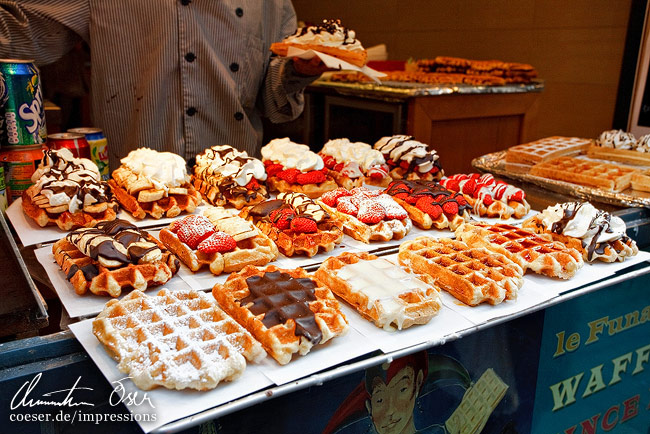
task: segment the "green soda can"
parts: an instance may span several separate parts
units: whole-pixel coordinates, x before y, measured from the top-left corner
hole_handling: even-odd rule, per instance
[[[77,128],[68,129],[68,133],[84,134],[90,148],[90,155],[92,160],[98,167],[102,180],[107,181],[110,177],[108,150],[108,144],[102,129],[93,127],[81,127]]]
[[[45,113],[41,83],[40,72],[32,60],[0,59],[0,146],[4,147],[29,146],[40,145],[46,142],[47,132],[45,122]]]

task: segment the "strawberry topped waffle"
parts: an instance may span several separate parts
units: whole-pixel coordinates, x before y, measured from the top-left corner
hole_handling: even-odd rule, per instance
[[[266,168],[268,186],[271,191],[303,193],[311,198],[317,198],[327,191],[335,189],[337,185],[333,178],[328,174],[329,170],[325,166],[321,157],[310,150],[308,146],[292,142],[289,138],[273,139],[261,149],[264,164]]]
[[[470,174],[458,174],[443,178],[440,182],[444,187],[452,191],[462,193],[473,209],[474,213],[480,216],[508,219],[513,216],[517,218],[523,218],[530,210],[530,206],[526,200],[524,191],[503,181],[496,181],[492,175],[488,173],[481,175],[477,173]]]
[[[412,136],[402,135],[395,135],[380,138],[374,145],[374,148],[382,153],[390,170],[389,174],[393,179],[424,180],[439,180],[444,174],[444,173],[439,161],[439,157],[435,150],[429,150],[427,145],[416,140]]]
[[[347,189],[359,187],[364,183],[386,187],[391,180],[388,174],[389,169],[382,154],[366,143],[358,142],[350,142],[347,138],[328,140],[320,152],[323,162],[338,185]]]
[[[325,193],[318,202],[328,213],[343,223],[343,233],[367,244],[373,240],[386,241],[403,238],[409,231],[412,225],[407,212],[390,196],[379,190],[369,190],[363,186],[349,190],[341,188]]]
[[[197,271],[205,265],[209,266],[211,272],[216,275],[226,272],[238,271],[248,265],[265,265],[277,257],[278,251],[273,242],[266,236],[262,234],[249,222],[237,216],[232,216],[222,208],[214,208],[210,207],[203,215],[191,215],[175,221],[167,228],[162,229],[160,233],[160,239],[170,251],[174,253],[193,271]]]
[[[417,181],[397,180],[392,182],[384,192],[391,196],[394,200],[406,210],[409,216],[417,226],[423,229],[429,229],[433,227],[440,229],[449,228],[453,230],[469,219],[469,211],[471,207],[461,193],[455,193],[432,181]]]
[[[194,187],[202,193],[203,197],[212,204],[222,206],[228,203],[238,209],[246,205],[250,205],[261,202],[269,197],[264,181],[267,177],[265,167],[260,160],[251,157],[244,151],[239,151],[228,144],[205,149],[201,154],[197,155],[192,178]]]
[[[281,253],[287,256],[292,256],[296,254],[304,254],[309,257],[314,256],[319,250],[330,251],[343,238],[343,233],[339,227],[340,223],[336,220],[320,205],[302,193],[280,193],[276,200],[269,200],[256,205],[243,208],[240,216],[252,221],[261,232],[269,236],[276,244]]]

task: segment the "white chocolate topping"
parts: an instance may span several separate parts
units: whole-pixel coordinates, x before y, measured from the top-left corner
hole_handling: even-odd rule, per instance
[[[146,148],[140,148],[130,152],[126,157],[121,159],[121,163],[137,175],[141,175],[151,180],[156,188],[167,190],[171,187],[179,187],[190,182],[190,178],[187,172],[185,160],[178,155],[170,152],[160,152]]]

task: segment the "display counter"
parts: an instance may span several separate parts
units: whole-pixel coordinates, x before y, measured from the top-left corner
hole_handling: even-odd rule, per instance
[[[390,334],[369,324],[348,307],[344,312],[353,325],[349,334],[280,368],[272,359],[259,366],[250,364],[242,378],[207,392],[162,390],[141,391],[127,381],[90,331],[90,314],[76,314],[70,331],[17,340],[0,345],[1,413],[13,432],[86,432],[90,429],[102,432],[279,432],[382,432],[382,427],[396,427],[406,418],[418,430],[429,432],[543,433],[550,432],[599,432],[618,428],[644,434],[649,422],[650,294],[647,290],[650,254],[642,250],[637,258],[614,264],[586,264],[577,277],[567,282],[528,274],[518,299],[496,306],[466,307],[451,299],[443,300],[443,310],[429,324]],[[615,210],[626,221],[628,232],[644,250],[650,245],[650,214],[644,207]],[[533,185],[524,185],[534,210],[568,198]],[[216,279],[187,273],[170,286],[196,285],[209,290]],[[391,258],[399,244],[373,246],[373,253]],[[26,262],[34,275],[48,276],[37,261]],[[381,411],[381,403],[391,401],[390,407],[401,411],[391,416]],[[24,250],[48,251],[49,244],[23,249],[17,260],[29,255]],[[305,269],[314,271],[323,258],[301,263]]]
[[[305,92],[306,104],[305,112],[297,121],[282,125],[266,124],[265,131],[268,137],[290,136],[300,143],[309,143],[315,145],[317,151],[327,140],[343,137],[372,144],[382,136],[401,134],[411,134],[418,140],[428,144],[439,153],[448,173],[463,173],[471,170],[470,161],[479,156],[532,140],[534,134],[539,94],[544,90],[544,82],[538,81],[533,83],[501,86],[439,85],[435,86],[416,83],[387,82],[382,84],[337,82],[325,80],[318,80],[308,87]]]

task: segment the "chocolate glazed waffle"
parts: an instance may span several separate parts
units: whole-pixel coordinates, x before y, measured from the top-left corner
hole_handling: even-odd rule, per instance
[[[178,269],[180,264],[177,258],[164,248],[162,244],[148,233],[123,220],[118,219],[110,222],[101,222],[94,228],[82,228],[69,233],[66,237],[56,242],[52,247],[54,258],[72,284],[77,294],[82,295],[89,291],[98,295],[109,295],[117,298],[126,287],[145,291],[148,287],[166,283]]]
[[[176,390],[186,389],[207,390],[216,387],[219,382],[236,380],[244,371],[247,361],[258,362],[267,355],[259,343],[244,329],[218,307],[214,301],[202,292],[192,291],[171,292],[163,288],[156,296],[148,296],[140,291],[133,291],[121,300],[110,300],[93,322],[93,333],[104,346],[108,353],[119,362],[118,369],[129,376],[135,385],[144,391],[160,386]]]
[[[505,224],[490,225],[479,223],[461,225],[456,231],[456,238],[474,247],[483,247],[506,256],[519,264],[525,272],[528,268],[539,274],[566,279],[573,277],[584,264],[581,253],[574,249],[570,248],[559,242],[552,240],[550,236],[538,235],[532,231]]]
[[[337,222],[319,205],[304,194],[296,193],[279,193],[278,199],[266,201],[251,207],[246,207],[241,210],[240,216],[252,221],[260,231],[268,236],[275,242],[280,252],[287,256],[302,254],[311,257],[321,251],[331,251],[337,243],[341,241],[343,234]]]
[[[439,290],[434,284],[434,279],[428,275],[411,273],[382,258],[364,252],[360,253],[346,252],[338,256],[327,258],[314,274],[316,279],[350,304],[363,316],[384,330],[404,329],[414,325],[427,323],[436,315],[441,307]]]
[[[485,302],[493,305],[501,303],[505,299],[515,299],[518,291],[523,284],[523,271],[519,265],[504,255],[499,254],[482,247],[471,247],[463,242],[449,239],[436,239],[429,237],[419,237],[414,240],[406,241],[400,245],[398,256],[399,263],[417,273],[423,273],[432,276],[438,286],[449,293],[462,302],[472,306]]]
[[[258,340],[269,354],[281,365],[289,363],[294,353],[306,354],[316,345],[325,343],[331,339],[347,332],[347,322],[330,290],[314,281],[306,271],[300,268],[290,270],[280,269],[272,265],[262,269],[251,266],[230,275],[224,284],[216,284],[212,292],[219,305]]]
[[[389,195],[408,212],[410,218],[417,226],[423,229],[429,229],[433,227],[440,229],[450,228],[454,230],[469,219],[469,212],[471,208],[461,193],[454,193],[434,181],[419,181],[397,180],[391,183],[385,192]]]

